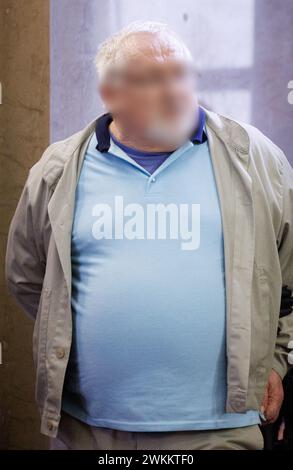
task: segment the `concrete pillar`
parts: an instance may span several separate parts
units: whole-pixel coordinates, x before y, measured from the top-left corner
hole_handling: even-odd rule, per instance
[[[0,448],[13,449],[39,449],[47,447],[47,439],[39,433],[40,423],[34,397],[34,375],[32,357],[32,323],[16,305],[7,292],[4,279],[4,260],[8,227],[30,167],[38,160],[49,142],[49,0],[32,0],[28,1],[10,0],[1,0],[0,9],[0,79],[2,87],[2,104],[0,104],[0,217],[1,222],[0,243],[0,339],[2,346],[2,364],[0,368]]]

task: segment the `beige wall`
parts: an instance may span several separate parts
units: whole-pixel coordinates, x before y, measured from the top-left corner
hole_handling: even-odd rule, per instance
[[[34,375],[32,361],[32,323],[15,304],[6,291],[4,280],[4,258],[8,227],[30,167],[39,159],[42,152],[49,142],[49,0],[0,0],[0,80],[2,84],[2,102],[0,108],[0,267],[0,340],[3,345],[3,365],[0,365],[0,448],[19,449],[38,449],[47,447],[47,439],[39,433],[39,417],[34,400]]]

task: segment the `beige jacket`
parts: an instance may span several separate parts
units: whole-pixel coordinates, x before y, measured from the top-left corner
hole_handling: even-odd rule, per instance
[[[224,236],[225,273],[227,298],[227,374],[228,388],[226,406],[226,412],[244,412],[249,409],[259,410],[270,370],[274,368],[283,378],[290,365],[288,361],[289,341],[293,341],[293,314],[279,318],[282,285],[287,285],[293,290],[293,170],[283,152],[256,128],[233,120],[204,108],[207,116],[206,127],[220,201]],[[72,324],[71,301],[71,231],[73,219],[75,190],[86,147],[95,127],[96,118],[81,131],[64,140],[52,144],[47,148],[38,162],[31,168],[9,230],[6,258],[6,279],[9,290],[26,313],[35,320],[33,339],[33,352],[36,369],[36,398],[41,414],[41,433],[55,438],[58,430],[63,383],[71,345]]]

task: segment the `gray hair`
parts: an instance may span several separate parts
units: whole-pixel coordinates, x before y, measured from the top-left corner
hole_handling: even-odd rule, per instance
[[[127,62],[127,60],[133,53],[127,45],[128,38],[135,33],[145,32],[156,33],[160,35],[163,41],[167,43],[173,43],[189,61],[193,62],[192,54],[182,39],[166,23],[155,21],[146,21],[138,20],[130,23],[114,34],[110,36],[99,45],[97,53],[94,60],[94,63],[100,82],[105,81],[109,74],[110,70],[119,67]]]

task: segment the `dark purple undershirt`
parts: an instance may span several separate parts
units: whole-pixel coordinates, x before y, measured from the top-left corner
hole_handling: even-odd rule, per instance
[[[128,154],[137,163],[143,167],[151,174],[168,158],[170,154],[175,151],[165,152],[146,152],[138,150],[132,147],[127,146],[116,139],[113,134],[109,131],[111,137],[115,144]]]

